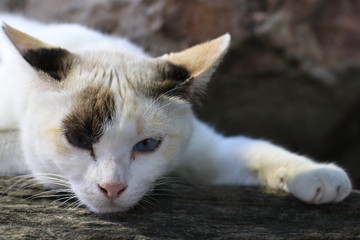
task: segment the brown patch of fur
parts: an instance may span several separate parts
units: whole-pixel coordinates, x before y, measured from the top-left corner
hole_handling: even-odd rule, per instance
[[[156,67],[156,75],[149,83],[145,88],[149,95],[157,97],[164,95],[165,96],[173,96],[188,100],[190,97],[189,84],[190,74],[187,69],[182,66],[173,64],[169,62],[165,61],[166,62],[159,62]]]
[[[69,72],[71,68],[73,60],[72,54],[65,49],[57,48],[39,48],[37,49],[30,49],[23,52],[22,55],[27,62],[37,70],[39,70],[47,74],[52,78],[58,81],[65,79]]]
[[[71,113],[63,120],[63,124],[64,132],[70,133],[90,143],[94,143],[98,142],[103,133],[106,123],[112,120],[115,113],[115,102],[113,93],[108,89],[104,87],[100,87],[90,86],[85,89],[78,95],[73,109]]]
[[[144,125],[143,121],[139,118],[137,118],[136,121],[136,131],[138,135],[141,135],[144,131]]]

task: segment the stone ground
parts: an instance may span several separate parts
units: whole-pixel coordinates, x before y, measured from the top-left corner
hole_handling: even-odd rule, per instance
[[[343,203],[318,206],[305,204],[284,193],[251,187],[213,186],[191,186],[179,184],[167,186],[167,191],[155,192],[153,198],[142,202],[130,212],[108,215],[100,215],[92,213],[82,207],[71,211],[71,203],[61,204],[53,201],[61,197],[30,199],[28,198],[44,190],[38,187],[23,189],[14,187],[8,191],[6,190],[17,181],[7,176],[0,176],[0,239],[131,239],[298,239],[360,239],[360,191],[354,191]]]

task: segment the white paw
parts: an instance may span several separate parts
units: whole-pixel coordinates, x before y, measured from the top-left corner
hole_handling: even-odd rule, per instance
[[[294,196],[307,203],[314,204],[332,203],[341,201],[350,193],[351,189],[351,183],[349,178],[345,172],[340,168],[334,165],[330,164],[331,165],[322,165],[315,169],[314,169],[296,174],[292,179],[290,179],[287,185],[289,192],[293,194]]]

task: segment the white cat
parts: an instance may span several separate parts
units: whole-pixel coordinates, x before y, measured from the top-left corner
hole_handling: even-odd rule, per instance
[[[31,173],[41,183],[50,188],[60,188],[69,191],[91,210],[98,213],[122,211],[129,209],[151,190],[156,180],[167,174],[173,173],[189,182],[211,184],[265,185],[287,191],[305,202],[317,204],[339,202],[351,192],[351,183],[345,171],[333,164],[317,163],[306,157],[297,155],[265,141],[240,136],[234,137],[224,137],[194,117],[191,104],[204,89],[212,73],[227,50],[230,43],[229,34],[180,52],[152,58],[136,46],[121,38],[107,36],[84,27],[72,24],[44,24],[9,15],[1,15],[0,20],[5,22],[0,42],[1,63],[0,68],[0,128],[2,139],[0,173],[13,174]],[[21,152],[15,142],[8,142],[5,138],[16,139],[17,133],[20,137]]]

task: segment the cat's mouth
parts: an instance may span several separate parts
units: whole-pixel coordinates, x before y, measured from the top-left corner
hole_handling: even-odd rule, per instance
[[[117,200],[111,200],[105,199],[107,200],[93,201],[84,201],[84,205],[91,211],[97,213],[109,213],[124,212],[128,210],[134,205],[137,203],[132,204],[126,203],[126,205],[123,201]]]
[[[97,213],[111,213],[122,212],[127,211],[138,203],[142,196],[141,194],[136,194],[132,193],[126,189],[120,196],[116,198],[106,197],[102,191],[100,190],[91,193],[87,192],[80,192],[76,193],[76,194],[85,207],[91,211]]]

